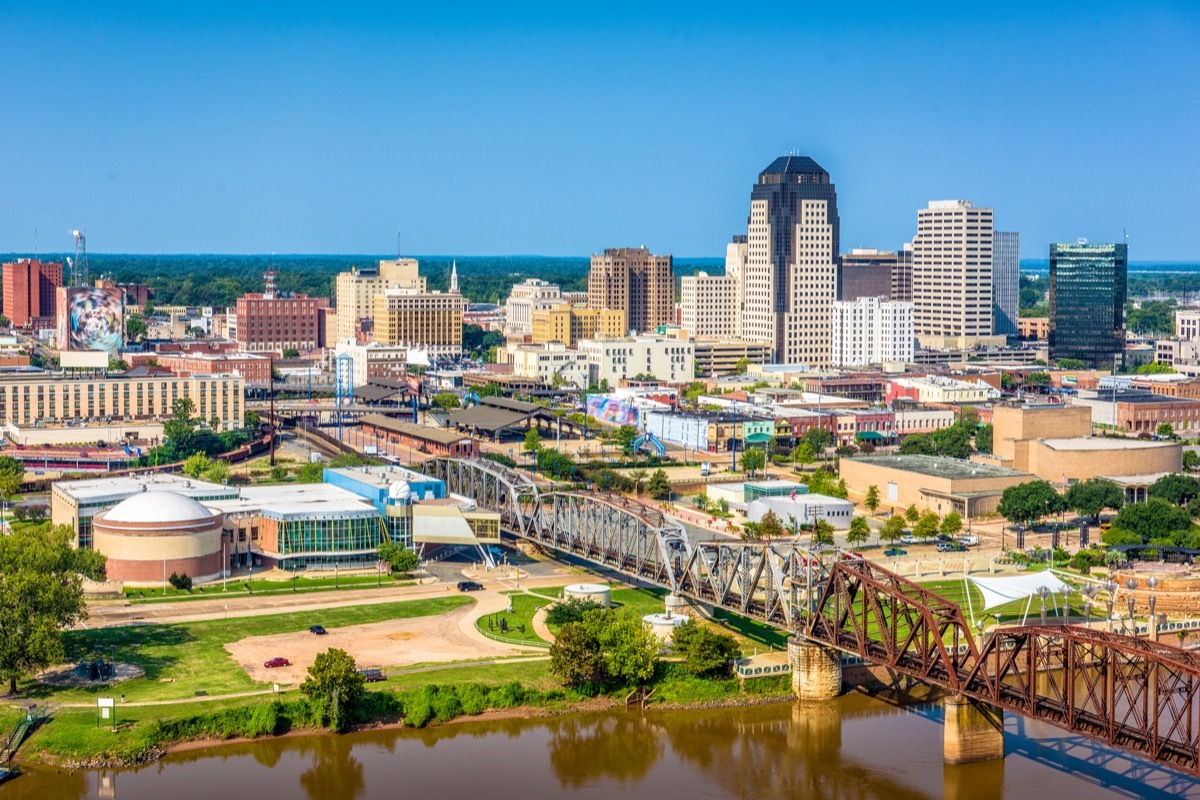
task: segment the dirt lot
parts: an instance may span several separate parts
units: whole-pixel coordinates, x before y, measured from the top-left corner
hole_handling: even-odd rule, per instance
[[[229,644],[225,647],[253,680],[288,685],[300,683],[318,653],[330,648],[341,648],[353,656],[360,667],[398,667],[425,662],[439,662],[509,655],[527,651],[487,639],[474,630],[473,620],[492,603],[481,603],[438,616],[389,621],[330,629],[324,637],[305,632],[249,637]],[[289,667],[267,669],[263,665],[264,661],[277,656],[286,657],[291,663]]]

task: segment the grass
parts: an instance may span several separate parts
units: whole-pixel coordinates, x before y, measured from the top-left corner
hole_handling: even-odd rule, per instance
[[[961,607],[969,622],[970,608],[974,609],[977,618],[983,616],[983,594],[972,584],[968,584],[965,590],[962,579],[956,580],[941,580],[922,583],[922,587],[934,592]],[[1019,600],[988,610],[987,615],[989,625],[995,621],[995,614],[1000,614],[1000,623],[1018,622],[1025,616],[1027,600]],[[1028,605],[1028,623],[1040,622],[1040,600],[1035,597]],[[1084,613],[1082,605],[1073,603],[1070,607],[1069,614],[1083,617]],[[1054,619],[1053,603],[1047,602],[1047,619]],[[1055,598],[1061,611],[1063,608],[1063,600],[1060,595]]]
[[[167,601],[178,601],[286,593],[304,593],[342,588],[353,589],[415,585],[416,581],[409,575],[352,575],[335,577],[305,578],[278,580],[259,579],[248,582],[252,591],[247,591],[247,580],[230,579],[227,589],[212,584],[195,588],[190,592],[178,590],[172,587],[153,589],[125,588],[125,596],[133,603],[147,603]]]
[[[743,641],[739,641],[745,651],[745,642],[749,642],[773,649],[786,649],[789,632],[774,627],[718,608],[714,613],[714,618],[722,622],[725,630]]]
[[[315,623],[329,628],[441,614],[475,601],[467,597],[448,597],[240,618],[187,623],[161,624],[69,631],[64,636],[68,663],[93,654],[99,647],[111,660],[134,664],[145,670],[146,676],[113,686],[61,689],[38,683],[27,688],[25,696],[63,702],[89,702],[96,696],[125,692],[131,702],[189,698],[201,690],[212,696],[265,689],[271,684],[254,682],[232,659],[223,645],[246,637],[303,631]]]
[[[510,643],[537,645],[549,645],[534,631],[532,619],[537,609],[549,603],[544,599],[533,595],[516,592],[504,592],[509,596],[512,612],[502,611],[480,617],[476,622],[476,627],[483,635]],[[502,630],[500,626],[503,620],[507,630]]]
[[[384,683],[375,685],[399,689],[421,687],[428,685],[473,682],[492,684],[508,683],[514,681],[539,689],[549,689],[559,687],[558,683],[549,673],[549,659],[533,661],[517,661],[454,667],[390,676]]]

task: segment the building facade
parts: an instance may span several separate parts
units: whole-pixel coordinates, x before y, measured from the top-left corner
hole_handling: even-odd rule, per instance
[[[672,255],[652,255],[647,248],[609,248],[601,255],[592,255],[588,286],[588,307],[594,309],[615,309],[625,311],[629,328],[640,333],[653,332],[660,326],[674,324],[675,287]]]
[[[697,337],[693,341],[696,375],[709,377],[739,373],[738,364],[746,359],[751,364],[766,364],[770,362],[773,346],[771,342],[751,342],[736,338],[724,339],[717,338]]]
[[[659,337],[644,336],[605,340],[586,340],[579,343],[579,351],[586,356],[589,367],[589,384],[598,384],[605,379],[611,387],[619,386],[621,380],[634,378],[638,375],[651,375],[657,380],[677,383],[693,380],[695,373],[695,360],[694,345],[691,341]]]
[[[752,190],[747,239],[742,330],[742,339],[774,342],[776,362],[823,367],[831,363],[829,334],[831,306],[837,297],[837,263],[839,251],[839,222],[835,188],[827,171],[809,157],[785,156],[777,159],[760,174]]]
[[[248,352],[281,352],[287,348],[305,352],[326,347],[326,331],[328,298],[313,298],[302,294],[283,296],[270,291],[262,294],[247,294],[236,301],[236,340],[241,350]]]
[[[589,364],[587,355],[577,350],[568,348],[560,343],[529,344],[509,343],[506,348],[506,358],[512,364],[514,376],[532,379],[542,386],[561,385],[584,390],[589,384]]]
[[[15,328],[54,328],[57,315],[57,291],[62,285],[62,263],[21,258],[14,262],[5,262],[2,267],[3,292],[1,313],[8,317]]]
[[[914,356],[914,307],[912,303],[888,301],[881,297],[861,297],[855,300],[835,302],[832,306],[832,346],[831,357],[833,365],[839,367],[859,367],[893,362],[912,363]]]
[[[407,360],[408,348],[404,346],[388,346],[375,341],[364,344],[352,344],[348,341],[339,341],[336,346],[337,355],[349,355],[353,362],[353,378],[355,386],[361,386],[373,379],[401,380],[407,376]]]
[[[1020,233],[1016,232],[993,231],[993,334],[1013,338],[1018,335],[1017,323],[1019,312]]]
[[[159,366],[181,376],[200,375],[240,375],[247,384],[266,385],[271,379],[271,360],[264,356],[252,354],[188,353],[160,353],[153,356]]]
[[[893,274],[897,261],[897,253],[867,248],[857,248],[841,255],[838,270],[838,301],[853,301],[863,297],[880,297],[892,300]]]
[[[398,345],[425,350],[431,355],[459,355],[462,351],[462,337],[463,317],[468,301],[458,293],[424,292],[413,289],[387,289],[375,296],[374,340],[384,345]]]
[[[557,304],[563,300],[560,286],[536,278],[530,278],[513,286],[505,303],[506,334],[510,336],[523,336],[532,334],[532,315],[535,310]]]
[[[694,336],[717,337],[736,337],[740,335],[738,307],[739,288],[737,279],[728,275],[708,275],[705,271],[694,275],[681,278],[680,311],[680,326]]]
[[[916,335],[921,346],[934,349],[970,349],[980,345],[1004,345],[1005,339],[993,335],[993,209],[977,208],[968,200],[931,201],[927,208],[918,211],[918,231],[913,243],[913,295]]]
[[[536,343],[559,342],[570,348],[583,339],[618,337],[626,335],[628,329],[625,312],[617,309],[578,308],[565,303],[560,303],[544,308],[535,308],[532,312],[531,342]]]
[[[899,302],[913,302],[913,253],[912,242],[907,242],[896,252],[896,261],[891,270],[891,284],[890,299]]]
[[[1094,369],[1112,365],[1122,356],[1125,345],[1125,310],[1127,291],[1127,244],[1091,244],[1081,241],[1074,244],[1050,244],[1049,330],[1048,339],[1051,360],[1057,361],[1066,358],[1081,360]]]
[[[355,340],[363,319],[373,319],[375,307],[375,296],[387,288],[412,289],[421,292],[426,291],[426,278],[419,276],[419,265],[416,259],[400,258],[392,260],[380,260],[378,264],[365,267],[352,267],[349,271],[337,274],[335,282],[336,322],[336,341]]]

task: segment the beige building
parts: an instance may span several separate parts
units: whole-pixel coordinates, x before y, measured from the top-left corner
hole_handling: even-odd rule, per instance
[[[708,377],[738,373],[737,365],[746,358],[752,366],[770,363],[772,352],[772,342],[750,342],[736,338],[715,338],[697,337],[693,341],[696,375]]]
[[[560,342],[570,348],[583,339],[622,337],[627,333],[627,319],[625,311],[614,309],[577,308],[564,303],[560,303],[551,307],[533,310],[531,316],[531,341],[535,343]]]
[[[456,355],[462,352],[463,317],[467,304],[466,298],[456,293],[426,292],[410,289],[387,289],[375,296],[374,326],[375,340],[383,345],[401,345],[428,351],[430,355]]]
[[[943,515],[955,510],[965,519],[994,514],[1005,488],[1032,480],[1032,476],[1009,468],[939,456],[913,455],[888,455],[840,459],[840,474],[852,494],[863,498],[871,485],[877,487],[882,506],[896,512],[913,505],[920,509],[928,509]]]
[[[628,328],[640,333],[653,332],[660,326],[674,324],[675,287],[672,255],[651,255],[647,248],[609,248],[601,255],[592,255],[588,286],[588,307],[594,309],[614,309],[626,311]]]
[[[579,351],[587,356],[589,367],[589,384],[605,381],[612,387],[617,387],[622,379],[634,378],[638,375],[650,375],[658,380],[677,383],[691,381],[695,374],[695,361],[694,346],[691,341],[662,337],[642,336],[618,339],[596,340],[584,340],[579,343]]]
[[[740,315],[738,311],[738,280],[728,275],[709,275],[703,271],[695,275],[681,278],[680,308],[681,312],[680,326],[694,336],[733,338],[740,335]]]
[[[993,336],[993,209],[976,207],[968,200],[931,201],[928,207],[918,211],[918,231],[913,243],[913,301],[915,305],[915,331],[921,347],[937,349],[969,349],[979,345],[1004,346],[1005,336]]]
[[[375,307],[375,297],[386,288],[412,289],[421,292],[426,292],[426,279],[418,274],[419,265],[416,259],[396,259],[392,260],[381,260],[377,266],[367,267],[354,267],[349,271],[338,274],[335,281],[336,321],[336,341],[355,340],[360,320],[373,318]]]
[[[240,429],[243,425],[244,401],[244,379],[239,375],[195,375],[183,377],[167,373],[144,375],[97,377],[76,377],[69,374],[43,374],[30,376],[6,377],[0,380],[0,423],[25,427],[40,422],[52,425],[69,421],[122,421],[165,420],[173,415],[173,406],[176,400],[190,398],[194,404],[194,418],[207,421],[217,420],[217,431]]]
[[[557,383],[581,389],[588,387],[589,364],[587,355],[577,350],[567,348],[563,343],[552,342],[540,344],[509,343],[503,351],[506,361],[513,365],[513,375],[537,380],[541,385],[552,386]]]
[[[565,301],[559,286],[536,278],[530,278],[512,287],[505,304],[505,333],[509,336],[526,336],[532,334],[532,316],[534,311],[555,306]]]

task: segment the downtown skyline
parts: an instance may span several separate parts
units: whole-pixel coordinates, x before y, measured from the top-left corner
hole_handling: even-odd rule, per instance
[[[0,252],[63,252],[69,228],[85,229],[96,253],[391,253],[413,253],[585,255],[615,246],[641,246],[682,257],[720,257],[729,236],[745,228],[749,182],[780,154],[808,155],[829,171],[838,188],[842,252],[859,246],[893,249],[916,234],[917,211],[932,200],[965,199],[996,210],[996,228],[1021,232],[1021,257],[1044,259],[1051,242],[1120,241],[1127,229],[1133,261],[1194,259],[1200,256],[1188,231],[1200,207],[1186,164],[1200,164],[1199,109],[1180,100],[1200,74],[1190,43],[1200,28],[1200,13],[1185,3],[1157,3],[1134,9],[1104,3],[1082,20],[1077,10],[1018,4],[1002,12],[943,6],[897,11],[869,4],[851,13],[819,8],[723,11],[679,6],[646,11],[627,6],[584,12],[517,11],[510,17],[467,5],[455,19],[430,9],[360,11],[352,17],[300,4],[287,13],[217,6],[185,11],[134,5],[103,14],[72,4],[0,10],[0,41],[14,54],[3,95],[12,120],[0,135],[0,172],[10,190],[0,201]]]

